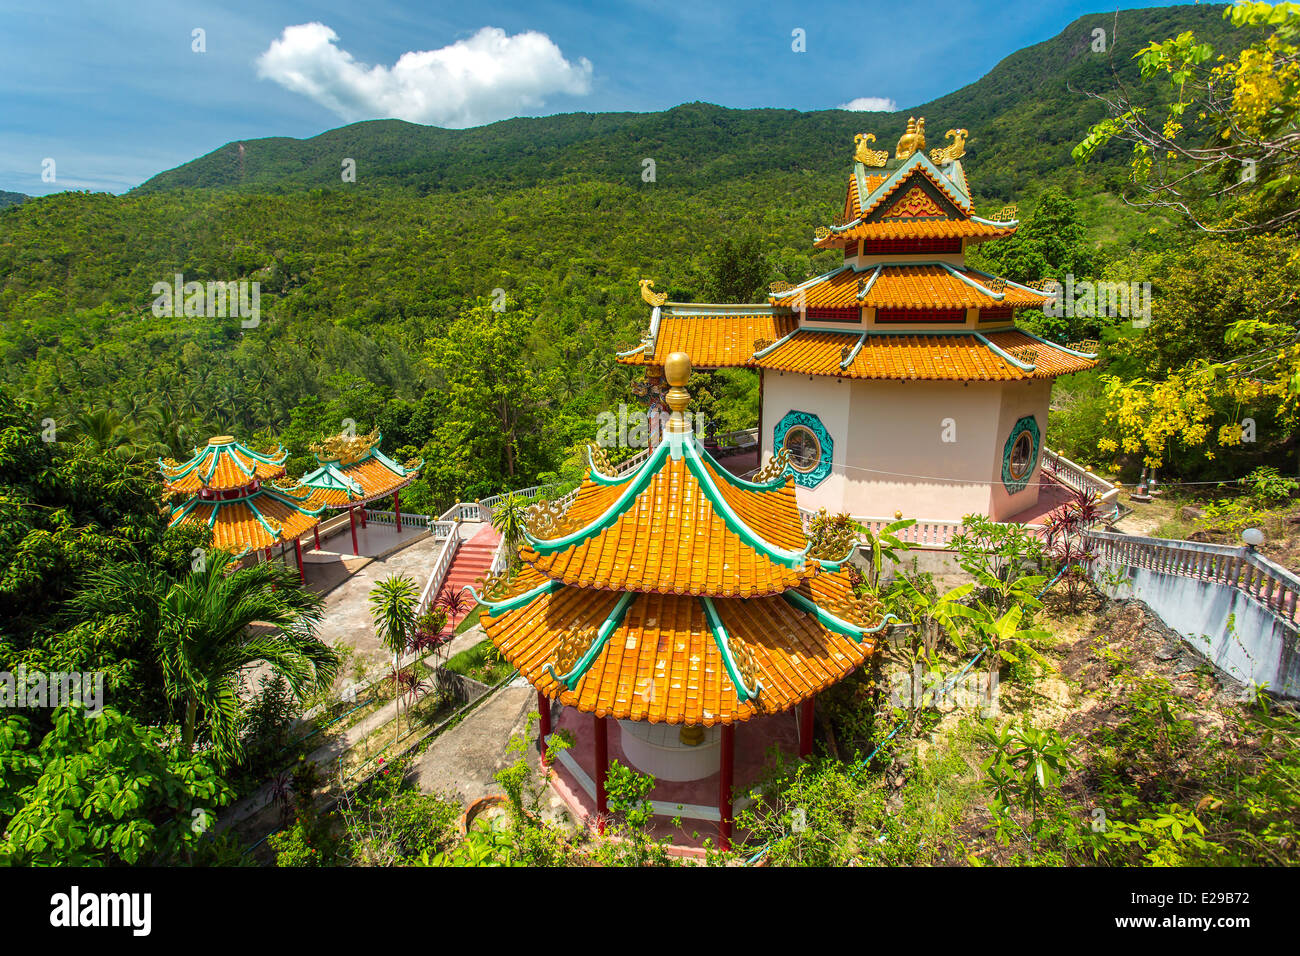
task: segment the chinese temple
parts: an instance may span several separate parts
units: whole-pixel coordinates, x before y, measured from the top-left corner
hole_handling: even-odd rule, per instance
[[[211,529],[213,546],[239,556],[262,549],[269,561],[273,544],[293,542],[300,578],[305,580],[300,536],[317,529],[325,506],[313,501],[311,491],[285,478],[285,450],[263,453],[252,451],[229,436],[216,436],[183,464],[171,459],[160,459],[160,468],[167,491],[186,500],[171,508],[169,526],[199,522]]]
[[[841,250],[842,265],[798,284],[774,283],[766,303],[723,305],[671,302],[642,279],[642,296],[653,309],[642,344],[617,356],[621,363],[644,366],[652,383],[661,379],[668,354],[685,350],[698,368],[747,367],[759,370],[761,392],[760,463],[784,451],[794,472],[800,507],[872,517],[900,514],[952,520],[973,512],[1011,521],[1037,507],[1050,394],[1055,377],[1094,367],[1096,356],[1047,341],[1016,326],[1016,313],[1051,301],[1050,294],[967,266],[966,253],[974,244],[1011,237],[1019,226],[1012,206],[990,217],[976,216],[963,163],[967,131],[948,130],[948,145],[926,152],[923,118],[910,123],[893,154],[872,148],[873,134],[859,134],[841,216],[834,225],[817,227],[811,243],[817,250]]]
[[[401,533],[400,491],[417,478],[424,464],[423,460],[412,460],[403,465],[392,460],[380,451],[381,434],[376,430],[366,435],[339,434],[311,447],[319,467],[303,477],[300,484],[312,492],[311,500],[315,504],[322,504],[332,509],[348,509],[354,555],[359,553],[357,535],[357,514],[359,510],[362,528],[366,525],[365,504],[391,496],[393,500],[396,532]]]
[[[685,422],[691,359],[680,353],[663,356],[670,414],[662,440],[639,466],[618,476],[597,449],[592,452],[593,466],[573,497],[532,508],[517,573],[485,582],[481,621],[490,640],[538,691],[543,753],[554,728],[570,729],[578,744],[559,753],[558,769],[587,790],[597,820],[607,812],[605,778],[612,757],[656,777],[655,811],[669,817],[682,812],[684,790],[716,794],[716,806],[695,807],[694,818],[716,821],[723,846],[731,840],[738,735],[751,753],[763,754],[778,734],[791,730],[801,755],[812,752],[813,699],[868,659],[888,619],[876,599],[856,597],[843,564],[852,552],[852,541],[810,542],[796,504],[794,478],[782,454],[751,481],[736,478],[717,464]]]

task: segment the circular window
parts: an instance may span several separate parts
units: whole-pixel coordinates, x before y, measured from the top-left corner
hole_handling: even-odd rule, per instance
[[[796,471],[806,474],[815,470],[821,461],[822,453],[820,442],[812,430],[800,424],[788,429],[782,446],[788,453],[791,465]]]
[[[804,487],[815,488],[830,475],[834,451],[834,443],[831,435],[817,415],[792,409],[782,417],[773,429],[773,449],[785,452],[795,482]]]
[[[1027,487],[1039,454],[1041,434],[1033,416],[1025,416],[1014,424],[1004,447],[1002,467],[1002,480],[1007,492],[1014,494],[1019,492]]]
[[[1033,436],[1026,430],[1020,434],[1013,445],[1009,462],[1009,469],[1012,479],[1019,480],[1025,478],[1031,468],[1033,449]]]

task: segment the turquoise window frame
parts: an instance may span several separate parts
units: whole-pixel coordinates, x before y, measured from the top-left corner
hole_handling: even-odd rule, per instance
[[[794,476],[796,483],[811,488],[819,485],[830,475],[833,456],[834,443],[830,434],[817,415],[801,411],[791,410],[785,414],[774,427],[774,453],[778,453],[784,446],[787,433],[794,427],[804,427],[814,434],[821,447],[821,459],[817,466],[810,471],[804,472],[792,466],[790,470]]]
[[[1031,415],[1020,418],[1013,426],[1004,446],[1002,469],[1002,481],[1009,494],[1016,494],[1026,488],[1036,468],[1041,449],[1041,433],[1036,419]],[[1030,466],[1021,478],[1014,477],[1011,470],[1011,460],[1014,447],[1022,435],[1027,433],[1031,435],[1031,443]]]

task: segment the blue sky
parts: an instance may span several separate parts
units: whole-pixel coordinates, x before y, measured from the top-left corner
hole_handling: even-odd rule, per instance
[[[308,5],[279,2],[98,2],[24,3],[0,0],[0,188],[36,195],[67,189],[125,191],[153,175],[235,140],[272,136],[308,137],[354,120],[389,115],[440,125],[464,127],[511,116],[581,111],[652,111],[699,99],[731,107],[834,108],[859,98],[881,98],[905,109],[973,82],[1013,51],[1052,36],[1081,15],[1106,9],[1093,2],[1027,0],[799,2],[656,3],[651,0],[420,2],[338,0]],[[795,29],[805,30],[806,53],[791,50]],[[54,159],[54,182],[42,182],[42,163]],[[206,52],[194,52],[193,30],[201,28]]]

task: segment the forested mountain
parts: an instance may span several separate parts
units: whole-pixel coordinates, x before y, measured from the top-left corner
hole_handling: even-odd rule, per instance
[[[21,203],[29,197],[21,193],[0,190],[0,208]]]
[[[1189,29],[1217,45],[1233,32],[1222,18],[1223,5],[1207,4],[1120,12],[1082,16],[1054,38],[1011,54],[980,80],[953,93],[895,115],[829,110],[806,112],[771,109],[735,110],[703,103],[686,104],[661,113],[580,113],[509,120],[466,130],[449,130],[390,120],[356,123],[304,140],[279,137],[232,143],[143,183],[140,192],[177,188],[342,188],[342,159],[355,159],[358,186],[401,186],[421,194],[479,188],[502,191],[550,182],[595,181],[639,185],[643,158],[655,159],[658,188],[695,188],[770,173],[806,173],[838,179],[844,172],[846,146],[857,131],[875,131],[882,143],[891,143],[902,131],[907,115],[926,115],[932,146],[942,145],[947,128],[969,128],[969,164],[984,171],[979,184],[990,199],[1006,200],[1067,170],[1078,133],[1101,117],[1101,107],[1079,91],[1110,91],[1112,64],[1126,84],[1139,81],[1133,54],[1153,38],[1164,38]],[[1095,29],[1105,30],[1107,53],[1093,51]],[[921,57],[917,68],[943,69]],[[870,63],[860,66],[869,77]]]
[[[217,431],[287,444],[302,468],[308,445],[349,418],[383,427],[386,445],[432,461],[408,505],[416,510],[535,481],[564,469],[574,443],[594,436],[594,415],[627,400],[632,371],[614,363],[614,351],[634,344],[647,316],[636,282],[647,275],[676,298],[757,296],[771,279],[799,280],[840,260],[811,249],[812,230],[840,211],[855,131],[874,130],[881,145],[891,145],[910,114],[926,115],[934,147],[951,125],[970,129],[966,166],[979,210],[991,211],[1011,199],[1032,215],[1037,194],[1059,186],[1068,200],[1051,211],[1079,222],[1100,263],[1179,243],[1177,227],[1156,232],[1103,189],[1125,173],[1121,155],[1080,170],[1068,155],[1101,109],[1079,89],[1106,89],[1109,58],[1091,51],[1092,30],[1112,31],[1112,15],[1082,17],[1056,38],[1010,56],[976,84],[903,114],[736,110],[694,103],[656,114],[574,114],[451,131],[388,120],[356,124],[307,140],[267,139],[232,145],[153,179],[125,196],[65,192],[0,210],[0,382],[38,411],[110,448],[162,443],[178,455]],[[155,316],[153,286],[181,274],[185,281],[258,281],[261,322],[250,329],[231,319]],[[1230,34],[1219,5],[1122,12],[1112,60],[1128,80],[1137,81],[1131,54],[1145,42],[1189,29],[1235,51],[1244,31]],[[743,382],[715,383],[723,427],[743,427],[754,399]],[[508,455],[489,439],[507,418],[541,436]],[[737,256],[756,261],[752,290],[722,289],[718,277]],[[486,308],[496,289],[505,292],[510,323]],[[341,182],[341,158],[357,161],[357,183]],[[655,159],[655,181],[642,181],[643,158]],[[465,367],[479,371],[458,394],[457,377]],[[494,382],[509,380],[507,396],[489,394]]]

